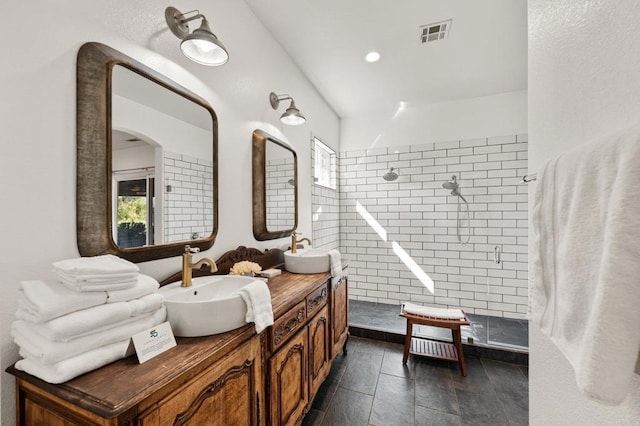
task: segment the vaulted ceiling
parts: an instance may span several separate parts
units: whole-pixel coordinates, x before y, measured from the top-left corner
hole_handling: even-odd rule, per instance
[[[393,106],[403,102],[418,102],[437,103],[527,89],[527,0],[401,0],[397,1],[367,0],[333,0],[311,1],[289,0],[245,0],[254,12],[339,116],[348,117],[378,106]],[[447,36],[437,41],[422,43],[422,26],[449,20]],[[381,54],[379,61],[372,63],[365,61],[365,54],[375,50]]]

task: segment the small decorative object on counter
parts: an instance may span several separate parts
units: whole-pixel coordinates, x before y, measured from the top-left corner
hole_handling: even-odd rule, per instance
[[[260,276],[268,278],[276,276],[281,274],[281,270],[277,269],[268,269],[259,273]]]
[[[231,275],[235,275],[254,276],[262,270],[261,266],[256,263],[248,261],[242,261],[234,264],[229,273]]]

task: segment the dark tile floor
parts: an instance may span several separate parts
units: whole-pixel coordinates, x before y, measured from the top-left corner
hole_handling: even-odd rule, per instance
[[[524,366],[468,356],[466,360],[468,376],[461,378],[457,363],[453,363],[411,356],[406,366],[402,365],[402,345],[374,340],[351,337],[348,343],[348,354],[337,356],[329,376],[322,385],[309,412],[303,421],[303,425],[375,426],[412,425],[510,425],[528,425],[528,368]]]
[[[463,339],[463,343],[481,346],[505,348],[528,353],[528,321],[495,317],[473,314],[466,314],[472,324],[461,328],[461,332]],[[350,300],[349,315],[349,322],[350,326],[404,335],[406,331],[406,320],[398,316],[401,307],[397,305],[383,304],[354,300]],[[451,332],[446,329],[423,326],[416,326],[414,330],[414,335],[420,337],[427,337],[447,340],[451,340]]]

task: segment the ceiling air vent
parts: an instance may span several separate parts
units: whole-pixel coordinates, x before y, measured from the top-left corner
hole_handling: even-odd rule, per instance
[[[432,42],[435,41],[442,40],[448,37],[451,26],[452,19],[426,25],[419,26],[421,33],[420,35],[422,43]]]

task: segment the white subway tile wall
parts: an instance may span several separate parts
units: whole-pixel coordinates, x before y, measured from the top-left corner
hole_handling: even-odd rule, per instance
[[[312,184],[312,244],[314,248],[331,250],[332,249],[339,249],[340,231],[340,222],[339,218],[340,212],[340,199],[338,190],[325,187],[320,185]],[[312,176],[316,176],[315,165],[315,145],[312,139],[311,146],[311,156]],[[331,158],[332,163],[331,166],[335,168],[337,175],[339,172],[339,160],[336,155]]]
[[[269,160],[265,166],[266,178],[266,222],[267,230],[272,231],[284,230],[293,228],[295,224],[295,188],[293,179],[294,175],[294,161],[292,157]]]
[[[211,219],[213,215],[213,165],[212,161],[165,151],[163,152],[164,172],[163,199],[164,203],[164,237],[166,242],[186,241],[211,235],[213,231],[213,223]]]
[[[506,136],[367,150],[341,152],[339,161],[340,251],[349,262],[350,298],[394,305],[408,301],[422,304],[463,308],[465,312],[509,318],[527,318],[527,245],[528,226],[527,185],[518,183],[527,172],[527,135]],[[394,240],[435,283],[435,295],[431,293],[392,249]],[[457,179],[461,193],[469,203],[469,220],[464,205],[460,203],[463,241],[469,240],[467,244],[460,243],[457,234],[458,197],[441,186],[454,175]],[[392,167],[401,175],[396,181],[386,182],[381,176]],[[320,196],[316,202],[314,193],[314,209],[327,204],[327,196]],[[496,246],[501,251],[501,260],[499,264],[494,261]]]

